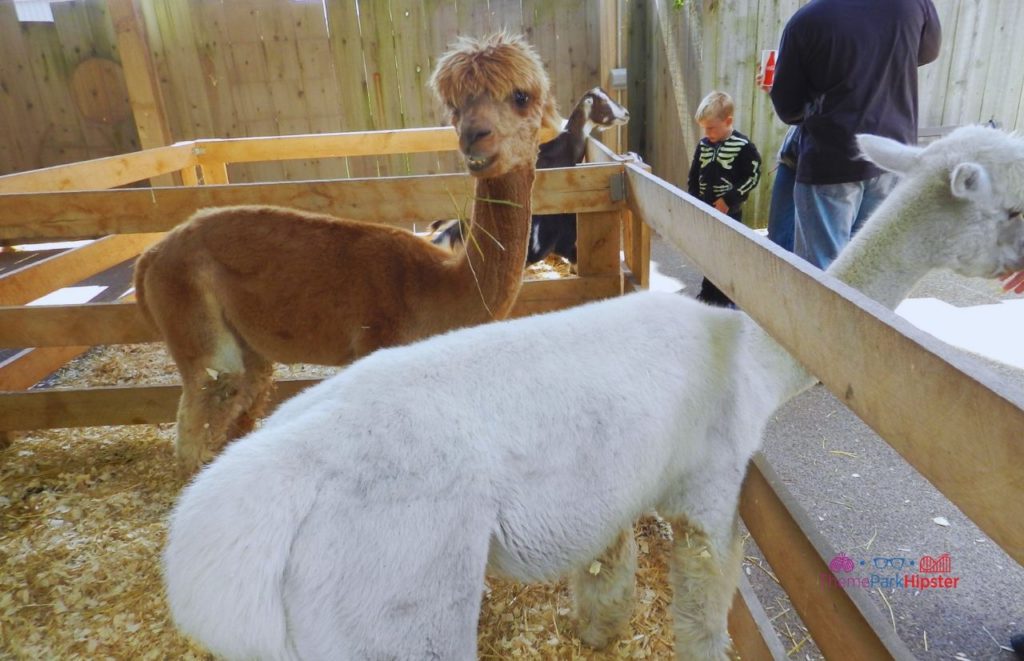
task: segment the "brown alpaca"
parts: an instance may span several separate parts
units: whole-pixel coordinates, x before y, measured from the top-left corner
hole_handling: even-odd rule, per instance
[[[557,115],[540,58],[522,38],[501,33],[479,40],[461,38],[439,61],[430,84],[450,112],[468,168],[477,180],[472,223],[475,241],[455,255],[404,230],[277,207],[243,206],[200,210],[139,257],[134,278],[140,310],[159,329],[181,373],[183,392],[178,411],[176,453],[184,469],[192,472],[230,440],[250,431],[264,410],[272,384],[272,362],[342,365],[382,347],[404,344],[442,331],[507,317],[520,289],[531,217],[530,201],[541,126],[556,127]]]

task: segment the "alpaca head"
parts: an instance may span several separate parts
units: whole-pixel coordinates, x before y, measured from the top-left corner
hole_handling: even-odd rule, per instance
[[[557,128],[558,120],[548,78],[539,56],[522,37],[501,32],[481,39],[460,38],[447,53],[440,58],[431,79],[433,89],[450,114],[452,123],[459,136],[459,145],[471,173],[477,177],[497,177],[519,167],[533,166],[537,157],[540,127]]]
[[[907,191],[913,191],[914,198],[905,200],[907,204],[918,207],[916,215],[930,226],[921,234],[930,240],[929,252],[936,260],[929,266],[950,268],[963,275],[989,278],[1024,268],[1024,138],[995,129],[979,126],[965,126],[924,148],[907,146],[886,138],[869,135],[858,135],[858,144],[864,155],[878,166],[901,175]]]

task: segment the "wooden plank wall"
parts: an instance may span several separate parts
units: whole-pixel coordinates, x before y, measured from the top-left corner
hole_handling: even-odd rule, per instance
[[[426,84],[438,57],[458,34],[483,34],[503,27],[524,33],[536,45],[550,73],[561,111],[566,115],[581,92],[600,83],[600,18],[602,11],[626,0],[603,0],[583,3],[573,0],[269,0],[148,0],[138,3],[165,104],[173,141],[438,126],[446,121]],[[78,64],[96,56],[112,63],[86,79],[86,102],[126,107],[127,101],[115,38],[105,0],[80,0],[52,5],[56,23],[19,23],[10,2],[0,5],[0,175],[139,149],[132,117],[111,124],[85,118],[97,113],[75,107],[70,80]],[[462,168],[455,154],[424,154],[239,164],[229,167],[230,180],[240,182],[452,172]]]
[[[633,116],[633,142],[642,139],[634,133],[644,127],[654,136],[645,136],[646,152],[640,152],[658,176],[684,187],[696,133],[692,117],[702,96],[712,89],[722,89],[733,95],[737,103],[736,126],[752,138],[764,157],[766,175],[748,203],[745,216],[754,226],[765,227],[777,150],[786,129],[774,114],[769,97],[754,85],[761,50],[777,47],[785,21],[808,0],[692,0],[678,5],[671,0],[647,0],[633,4],[633,13],[644,27],[632,26],[635,47],[637,34],[645,34],[650,64],[645,73],[648,80],[645,99],[632,105],[645,108],[644,117]],[[1017,0],[934,0],[943,28],[943,43],[939,60],[920,69],[920,126],[924,129],[949,127],[992,120],[1006,129],[1024,129],[1024,40],[1017,38],[1024,30],[1024,4]],[[673,80],[670,62],[678,62],[681,73]]]
[[[944,31],[942,53],[936,62],[923,68],[920,81],[921,99],[921,127],[947,127],[992,120],[1005,129],[1024,130],[1024,42],[1019,38],[1024,26],[1024,4],[1016,0],[935,0]]]
[[[115,35],[103,1],[99,0],[52,4],[54,23],[19,23],[12,3],[0,1],[0,174],[8,173],[120,154],[139,149],[138,138],[128,105],[127,92],[121,75]]]
[[[637,107],[647,107],[633,131],[644,125],[653,136],[645,157],[659,176],[681,184],[696,133],[691,118],[700,97],[711,88],[726,89],[738,99],[737,125],[754,139],[765,157],[767,176],[749,204],[748,217],[758,226],[765,222],[775,152],[786,128],[774,117],[768,97],[753,85],[760,50],[775,47],[786,19],[807,0],[693,0],[678,5],[670,0],[578,2],[574,0],[494,0],[474,2],[451,0],[153,0],[139,3],[166,103],[173,140],[434,126],[445,121],[425,83],[439,55],[457,34],[477,34],[503,27],[522,31],[535,43],[551,73],[560,106],[566,114],[579,92],[599,83],[599,14],[609,3],[631,8],[622,15],[642,9],[646,47],[646,60],[634,64],[633,77],[648,79],[647,98],[634,100]],[[0,7],[0,174],[128,152],[139,148],[132,118],[119,114],[127,103],[115,36],[104,0],[79,0],[53,5],[55,23],[19,23],[10,2]],[[992,120],[1009,129],[1024,126],[1024,42],[1016,37],[1024,28],[1024,5],[1017,0],[935,0],[945,30],[941,58],[921,71],[921,126],[926,128]],[[458,171],[456,156],[443,154],[240,164],[230,168],[231,180],[240,182]]]

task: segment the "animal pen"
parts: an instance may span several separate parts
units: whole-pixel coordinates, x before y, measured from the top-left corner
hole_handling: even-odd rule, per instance
[[[520,315],[554,310],[645,286],[649,230],[653,228],[725,286],[731,296],[1019,562],[1024,560],[1024,529],[1019,525],[1024,485],[1016,467],[1024,410],[986,376],[961,367],[946,347],[913,330],[854,291],[822,276],[743,227],[722,222],[720,215],[698,204],[630,158],[619,157],[591,138],[588,165],[538,172],[534,196],[535,211],[579,213],[579,275],[525,283],[514,313]],[[43,294],[78,281],[134,255],[198,207],[244,203],[277,204],[406,226],[449,217],[472,193],[469,175],[441,175],[262,184],[229,184],[225,178],[225,164],[243,161],[455,150],[456,143],[450,128],[365,133],[199,141],[0,178],[0,240],[103,238],[0,277],[0,346],[77,352],[86,346],[158,342],[157,334],[140,319],[132,302],[45,306],[25,305]],[[845,658],[908,658],[909,654],[881,613],[856,592],[817,590],[815,583],[832,554],[805,515],[792,507],[780,477],[761,459],[751,464],[740,505],[743,519],[823,653]],[[173,420],[179,389],[172,385],[133,385],[19,390],[8,384],[0,398],[0,430],[9,431],[166,423]],[[732,634],[743,659],[779,658],[783,648],[746,583],[731,614]],[[182,186],[116,189],[130,183],[173,173],[181,175]],[[309,378],[279,380],[276,397],[285,398],[311,383]],[[24,357],[4,368],[6,384],[18,383],[17,374],[27,364]],[[970,456],[960,454],[964,438],[974,439]],[[777,291],[800,293],[779,299]],[[835,353],[835,342],[849,350]]]
[[[179,392],[170,363],[111,374],[111,366],[141,346],[159,348],[157,332],[145,324],[131,301],[48,306],[29,303],[131,259],[199,207],[236,204],[275,204],[416,228],[466,212],[473,189],[467,174],[373,177],[402,167],[372,167],[370,156],[392,165],[427,154],[454,164],[455,134],[448,127],[245,138],[197,139],[151,148],[159,127],[139,124],[144,150],[0,177],[0,242],[96,239],[0,276],[0,347],[20,350],[0,365],[0,438],[5,484],[0,504],[5,509],[0,578],[0,656],[47,657],[202,658],[202,653],[174,631],[160,593],[158,564],[166,514],[184,481],[174,474],[169,431]],[[989,374],[963,361],[950,349],[867,299],[681,193],[632,157],[623,157],[590,138],[587,165],[537,172],[534,212],[578,212],[579,274],[524,283],[514,315],[535,314],[625,293],[648,285],[652,230],[688,257],[1017,562],[1024,565],[1024,474],[1020,469],[1024,402]],[[861,591],[822,590],[818,583],[835,551],[786,489],[785,478],[760,456],[750,466],[741,500],[741,516],[815,644],[829,659],[913,658],[889,618]],[[481,613],[480,657],[587,658],[568,621],[565,586],[521,586],[490,580]],[[664,658],[672,650],[663,557],[668,550],[662,526],[647,518],[636,527],[641,543],[638,601],[630,632],[610,653],[614,658]],[[785,658],[787,650],[745,577],[730,616],[730,631],[743,659]],[[358,178],[232,184],[228,166],[255,163],[271,172],[312,159],[348,160]],[[309,372],[278,373],[278,402],[317,380]],[[90,352],[51,384],[36,385],[47,373],[93,347],[111,347]],[[537,26],[534,40],[555,36]],[[332,29],[340,33],[345,20],[333,17]],[[38,528],[32,540],[16,535]]]

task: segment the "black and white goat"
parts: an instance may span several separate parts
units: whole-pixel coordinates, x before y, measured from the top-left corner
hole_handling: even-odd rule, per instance
[[[629,119],[629,111],[614,100],[600,87],[595,87],[584,94],[575,105],[561,133],[553,139],[540,146],[536,167],[542,169],[574,166],[582,162],[585,155],[586,137],[595,129],[602,131],[627,123]],[[533,215],[528,249],[527,264],[538,262],[551,253],[565,257],[573,264],[577,262],[576,241],[576,218],[574,213]],[[465,231],[465,221],[452,220],[434,221],[430,226],[433,233],[430,240],[435,244],[452,250],[462,244]]]

